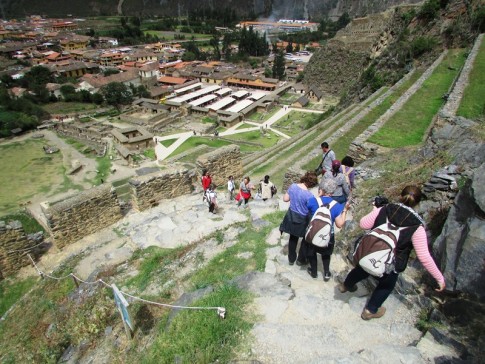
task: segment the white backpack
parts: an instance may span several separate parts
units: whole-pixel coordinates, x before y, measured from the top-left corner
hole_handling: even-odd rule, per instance
[[[331,214],[330,210],[337,202],[333,200],[328,205],[324,205],[320,197],[316,198],[318,203],[319,207],[316,211],[311,220],[305,234],[305,240],[310,243],[318,247],[324,248],[328,246],[330,241],[331,236],[332,226]]]
[[[394,269],[395,251],[400,234],[406,227],[399,227],[390,223],[386,216],[386,222],[376,227],[368,233],[363,236],[356,246],[353,256],[354,264],[358,265],[368,273],[377,277],[382,277],[384,273],[389,273]]]

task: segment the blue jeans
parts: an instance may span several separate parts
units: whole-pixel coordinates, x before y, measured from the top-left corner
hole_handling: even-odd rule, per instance
[[[341,204],[345,204],[347,200],[347,196],[346,195],[343,195],[339,196],[331,196],[334,200]]]
[[[372,313],[376,313],[377,311],[392,292],[394,288],[398,278],[398,273],[393,272],[389,274],[384,274],[381,278],[375,277],[378,281],[378,285],[374,290],[366,306],[367,310]],[[359,266],[357,266],[349,273],[344,283],[345,287],[350,288],[354,286],[355,284],[368,277],[370,273],[368,273]]]

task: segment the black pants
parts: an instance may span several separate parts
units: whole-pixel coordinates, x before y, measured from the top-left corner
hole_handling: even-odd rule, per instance
[[[318,247],[312,244],[308,243],[306,251],[312,275],[315,276],[317,273],[317,253],[321,254],[322,261],[324,274],[330,271],[329,269],[331,256],[333,252],[335,241],[334,234],[331,234],[330,241],[328,246],[324,248]]]
[[[298,261],[302,263],[306,263],[307,259],[307,255],[306,250],[308,244],[303,238],[301,242],[300,248],[298,253],[298,257],[297,258],[297,253],[296,251],[298,243],[299,237],[294,235],[290,234],[288,252],[288,259],[290,263],[294,263],[298,258]]]
[[[398,273],[393,272],[389,274],[385,274],[379,278],[375,277],[378,281],[378,285],[374,290],[366,306],[367,310],[368,310],[372,313],[376,313],[381,306],[391,293],[394,288],[398,278]],[[369,274],[359,266],[358,266],[350,272],[345,280],[344,284],[347,288],[351,288],[357,283],[369,276]]]

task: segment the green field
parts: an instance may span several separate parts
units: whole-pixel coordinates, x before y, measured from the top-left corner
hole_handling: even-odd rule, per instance
[[[455,50],[450,50],[439,66],[434,71],[431,75],[423,84],[420,89],[415,92],[403,106],[400,110],[389,119],[384,126],[377,131],[368,141],[385,147],[396,148],[418,144],[422,142],[425,133],[431,123],[433,118],[444,103],[443,95],[448,92],[463,65],[465,61],[465,52],[462,48]]]
[[[99,106],[94,104],[89,103],[67,102],[54,102],[56,103],[51,103],[41,106],[44,110],[51,114],[58,114],[78,112],[82,112],[99,108]]]
[[[478,53],[476,57],[471,71],[469,77],[469,81],[468,85],[464,91],[463,97],[457,113],[457,115],[465,117],[465,118],[474,119],[485,116],[485,43],[483,39]]]
[[[45,154],[42,148],[46,143],[41,140],[26,140],[26,141],[3,145],[0,145],[0,150],[2,157],[0,160],[0,168],[2,172],[0,175],[0,184],[2,187],[0,190],[0,215],[4,215],[18,210],[20,205],[27,202],[36,195],[41,193],[47,195],[54,193],[55,188],[64,183],[64,170],[62,157],[62,153]]]

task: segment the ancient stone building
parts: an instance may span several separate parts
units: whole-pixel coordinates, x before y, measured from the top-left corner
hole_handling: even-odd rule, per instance
[[[119,220],[122,216],[120,207],[116,193],[110,184],[104,184],[85,191],[81,192],[76,195],[61,201],[44,203],[42,208],[47,220],[49,230],[56,246],[60,248],[77,241],[114,223]]]
[[[185,168],[180,168],[174,167],[166,170],[137,177],[130,180],[130,184],[132,188],[132,205],[135,210],[142,211],[158,205],[160,200],[174,198],[186,194],[190,194],[193,189],[193,173]]]
[[[22,267],[31,264],[26,254],[36,245],[37,245],[43,241],[42,233],[40,233],[39,238],[35,239],[29,236],[25,233],[21,223],[18,221],[12,221],[8,223],[4,221],[0,221],[0,280],[19,271]]]
[[[226,184],[228,176],[232,175],[236,181],[242,179],[243,169],[239,145],[229,145],[229,146],[223,147],[198,157],[196,163],[200,170],[205,169],[210,173],[216,186]]]

